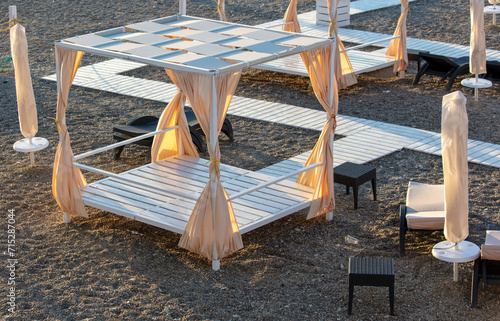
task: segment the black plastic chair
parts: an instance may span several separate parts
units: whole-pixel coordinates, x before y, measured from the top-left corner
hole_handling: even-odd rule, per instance
[[[135,137],[152,132],[156,130],[159,118],[154,116],[143,116],[134,119],[124,126],[119,126],[113,127],[113,138],[118,141],[121,141]],[[204,144],[202,137],[203,132],[199,124],[193,111],[187,111],[185,112],[192,140],[199,152],[204,152],[205,150],[203,146]],[[233,142],[233,130],[230,121],[226,117],[221,131],[228,136],[231,142]],[[151,147],[153,142],[153,136],[133,143],[144,146]],[[125,146],[121,146],[114,149],[114,160],[118,160]]]
[[[500,61],[487,61],[486,63],[486,67],[487,73],[482,77],[495,83],[496,83],[500,84]]]
[[[427,75],[437,76],[443,78],[440,80],[444,80],[450,77],[445,89],[447,93],[450,91],[454,81],[456,77],[460,75],[467,74],[469,69],[469,57],[462,57],[451,60],[450,58],[443,56],[426,53],[420,53],[419,56],[425,61],[421,68],[418,72],[414,80],[413,85],[416,85],[419,81],[422,75],[426,74]]]
[[[471,307],[476,309],[477,305],[478,297],[479,279],[483,279],[483,290],[487,290],[486,289],[487,284],[500,284],[500,261],[494,260],[489,260],[483,257],[483,254],[475,261],[474,266],[473,275],[471,288]],[[487,231],[496,231],[500,230],[500,226],[488,225]]]
[[[417,63],[417,73],[420,71],[421,67],[421,61],[422,59],[420,55],[422,53],[429,53],[429,51],[423,51],[411,49],[407,49],[408,60],[411,61],[416,61]]]

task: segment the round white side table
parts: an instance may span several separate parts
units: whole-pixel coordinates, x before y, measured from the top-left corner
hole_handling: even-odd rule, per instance
[[[492,82],[490,80],[479,78],[469,78],[461,80],[461,84],[466,87],[473,88],[474,88],[474,97],[475,101],[478,101],[478,89],[483,88],[488,88],[492,86]]]
[[[488,6],[484,7],[484,12],[488,14],[492,14],[493,16],[492,21],[493,25],[496,25],[496,14],[500,14],[500,6],[492,5],[493,6]]]
[[[34,166],[34,152],[37,151],[41,150],[49,146],[49,143],[47,139],[39,137],[34,137],[30,139],[29,138],[25,138],[18,141],[13,145],[13,149],[19,152],[29,152],[30,154],[31,166]]]
[[[458,263],[464,263],[473,261],[477,259],[480,255],[480,248],[475,244],[468,241],[463,241],[457,244],[452,243],[448,241],[442,241],[434,246],[432,253],[433,256],[443,261],[453,263],[453,280],[458,282]]]

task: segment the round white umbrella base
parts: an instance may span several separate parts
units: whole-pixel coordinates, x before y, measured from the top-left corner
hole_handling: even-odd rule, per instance
[[[474,88],[474,97],[477,102],[478,99],[478,89],[483,88],[488,88],[492,86],[492,82],[490,80],[479,78],[469,78],[461,80],[461,84],[466,87],[473,88]]]
[[[454,271],[453,278],[454,281],[458,281],[458,263],[463,263],[470,262],[475,260],[479,257],[480,253],[480,248],[475,244],[468,241],[463,241],[457,244],[452,243],[448,241],[442,241],[434,246],[432,253],[433,256],[443,261],[453,263],[453,267]]]
[[[49,146],[49,143],[47,139],[39,137],[34,137],[30,139],[29,138],[25,138],[18,141],[13,145],[13,149],[19,152],[30,152],[31,166],[34,166],[34,152],[37,151],[41,150]]]
[[[492,14],[493,16],[492,21],[493,25],[496,25],[496,14],[500,14],[500,6],[492,5],[494,6],[488,6],[484,7],[484,12],[488,14]]]

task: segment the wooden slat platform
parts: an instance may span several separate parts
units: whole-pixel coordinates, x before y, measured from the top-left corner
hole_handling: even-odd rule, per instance
[[[369,52],[357,50],[350,50],[348,54],[355,74],[361,74],[385,68],[394,64],[394,57],[385,55],[385,52],[378,50]],[[278,72],[284,72],[308,77],[307,71],[300,57],[301,56],[291,56],[284,58],[255,66],[256,68]]]
[[[81,189],[84,202],[87,205],[171,231],[178,233],[183,233],[196,202],[195,200],[183,198],[159,189],[164,188],[171,189],[191,195],[197,199],[201,193],[209,178],[207,160],[185,156],[171,158],[163,161],[146,165],[120,174],[120,176],[140,182],[149,186],[148,188],[138,184],[128,183],[118,179],[106,178],[90,184]],[[290,181],[283,181],[256,191],[232,201],[238,225],[242,234],[293,213],[309,206],[313,189]],[[221,182],[230,196],[237,193],[272,179],[270,176],[226,165],[221,165]]]
[[[336,161],[348,161],[362,163],[373,160],[404,148],[441,156],[440,139],[440,134],[418,129],[342,115],[338,115],[336,134],[348,137],[336,141]],[[110,73],[110,68],[116,64],[115,70],[126,71],[141,66],[136,63],[114,59],[104,62],[79,68],[73,84],[98,90],[104,90],[114,93],[168,103],[173,97],[177,90],[174,85],[166,83],[114,74]],[[326,117],[326,112],[302,107],[270,102],[254,99],[234,96],[227,114],[232,115],[319,131],[322,130]],[[491,166],[500,167],[500,145],[469,140],[469,161],[475,163]],[[350,141],[355,146],[369,150],[370,147],[378,149],[381,153],[375,154],[368,153],[360,159],[355,148],[347,147]],[[56,80],[55,74],[43,78],[52,81]],[[341,148],[345,142],[346,150]],[[371,139],[372,135],[378,139]]]

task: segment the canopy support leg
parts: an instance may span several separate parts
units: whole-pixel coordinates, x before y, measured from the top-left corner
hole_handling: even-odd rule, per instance
[[[179,14],[182,15],[186,15],[186,0],[180,0],[179,3]]]
[[[216,166],[218,166],[214,160],[214,170],[210,176],[210,184],[212,196],[213,227],[214,231],[213,230],[214,238],[213,245],[212,266],[212,270],[217,271],[220,269],[220,261],[215,240],[216,219],[215,221],[216,213],[217,184],[216,180],[217,178]],[[218,137],[217,132],[218,115],[217,104],[217,94],[215,82],[215,74],[212,77],[212,104],[210,110],[210,124],[209,143],[215,151]]]

